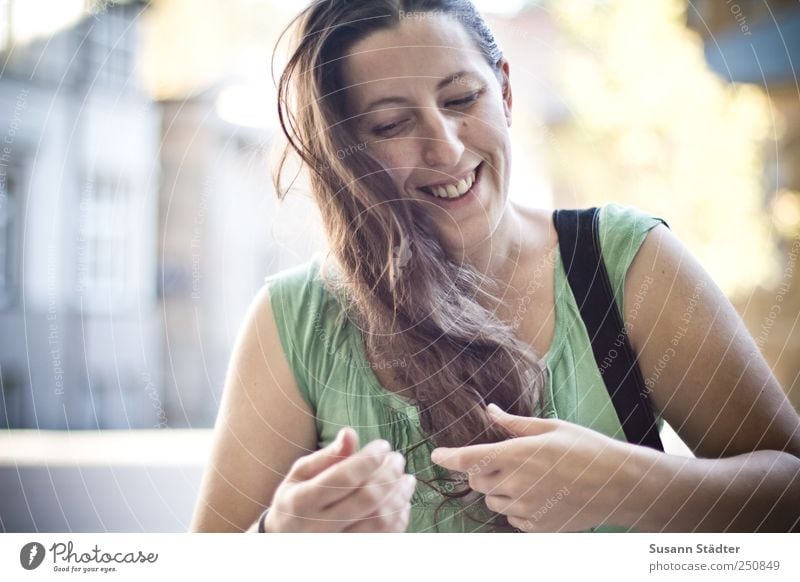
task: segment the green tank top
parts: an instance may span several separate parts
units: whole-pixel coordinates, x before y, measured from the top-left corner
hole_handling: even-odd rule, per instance
[[[388,440],[394,449],[404,453],[423,439],[417,407],[382,387],[365,354],[360,329],[346,318],[340,321],[340,305],[324,286],[320,278],[322,255],[317,253],[310,261],[266,278],[276,325],[285,356],[294,374],[299,391],[315,414],[319,449],[331,443],[342,426],[350,426],[357,430],[361,445],[378,438]],[[556,418],[579,424],[620,440],[626,439],[593,355],[588,335],[566,277],[560,254],[555,261],[555,332],[551,348],[545,357],[549,379],[545,395],[545,417]],[[623,314],[623,287],[625,275],[648,231],[660,223],[660,219],[631,207],[611,203],[603,207],[600,216],[600,236],[602,252],[619,309]],[[436,473],[430,459],[431,446],[427,443],[407,453],[407,472],[415,474],[420,481],[413,496],[408,532],[490,532],[495,530],[465,517],[463,504],[449,501],[434,515],[444,498],[421,481],[435,478]],[[602,524],[591,531],[609,532],[632,531],[613,524]],[[659,431],[664,420],[656,413]]]

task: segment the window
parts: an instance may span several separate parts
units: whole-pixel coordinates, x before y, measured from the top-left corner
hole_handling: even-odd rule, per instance
[[[0,147],[0,308],[8,306],[14,298],[16,282],[16,252],[17,226],[19,218],[19,207],[20,195],[19,180],[21,171],[18,166],[11,164],[7,165],[8,161]]]
[[[108,86],[122,86],[131,81],[134,59],[136,27],[131,20],[123,7],[105,9],[93,18],[87,19],[86,48],[88,52],[89,65],[85,74],[90,75],[89,82],[94,82],[95,74],[98,83]]]
[[[78,277],[78,288],[86,300],[83,307],[90,309],[106,306],[111,302],[122,298],[126,288],[129,263],[129,242],[128,227],[130,199],[130,187],[125,179],[116,179],[106,174],[96,174],[85,186],[81,195],[77,257]]]
[[[9,0],[0,0],[0,52],[7,51],[11,45],[11,5]]]

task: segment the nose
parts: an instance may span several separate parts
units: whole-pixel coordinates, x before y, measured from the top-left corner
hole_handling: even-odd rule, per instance
[[[458,132],[459,123],[458,119],[452,119],[445,116],[436,110],[429,110],[423,117],[423,131],[420,136],[422,143],[423,159],[427,167],[435,168],[439,167],[452,168],[456,167],[462,158],[464,147]]]

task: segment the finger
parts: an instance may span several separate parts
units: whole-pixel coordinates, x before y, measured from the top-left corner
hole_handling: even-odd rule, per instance
[[[489,404],[487,408],[487,412],[492,420],[506,429],[514,436],[534,436],[544,434],[553,430],[557,427],[557,422],[553,419],[546,419],[513,415],[504,411],[494,404]]]
[[[486,494],[497,494],[502,495],[506,494],[504,483],[507,479],[502,471],[498,470],[489,470],[488,469],[470,475],[468,481],[470,488],[475,491]]]
[[[398,511],[404,504],[409,502],[416,488],[416,478],[412,475],[396,473],[392,467],[388,472],[381,473],[376,472],[375,479],[370,481],[360,488],[353,494],[341,500],[330,507],[329,512],[324,515],[331,519],[352,519],[361,520],[386,511]]]
[[[517,514],[515,505],[513,498],[509,496],[500,494],[488,494],[484,496],[484,501],[487,508],[491,511],[509,516],[513,516]]]
[[[400,453],[394,452],[385,456],[382,463],[364,483],[356,487],[351,488],[347,494],[334,501],[325,507],[325,515],[333,518],[348,519],[363,519],[384,504],[387,498],[402,481],[405,464],[405,459]]]
[[[570,524],[557,525],[552,522],[535,515],[528,517],[512,514],[507,517],[508,522],[515,527],[526,532],[535,532],[542,533],[546,532],[553,533],[557,532],[562,533],[576,533],[585,531],[591,528],[578,529],[570,527],[564,527]]]
[[[416,479],[411,475],[404,475],[380,504],[372,511],[343,530],[349,532],[373,532],[396,531],[405,531],[408,521],[408,512],[410,508],[410,501],[416,486]]]
[[[351,455],[358,445],[358,435],[351,427],[343,427],[337,434],[336,438],[327,446],[297,460],[289,471],[287,478],[292,481],[303,481],[313,478],[338,462]]]
[[[432,462],[451,470],[473,474],[487,470],[493,471],[497,469],[491,465],[506,446],[508,441],[503,441],[498,443],[492,443],[451,448],[439,447],[433,450],[431,454]]]
[[[528,518],[524,518],[515,516],[508,516],[507,520],[509,524],[516,528],[528,533],[539,531],[536,526],[535,522]]]
[[[329,467],[311,479],[299,484],[297,494],[303,501],[324,508],[353,493],[355,489],[363,485],[381,465],[391,450],[390,444],[384,440],[376,440],[371,442],[362,449],[344,460]]]
[[[377,516],[359,521],[345,529],[342,533],[403,533],[407,532],[411,509],[411,504],[406,504],[403,508],[389,516]]]
[[[342,440],[341,445],[340,456],[345,458],[349,457],[357,452],[359,448],[359,440],[358,433],[350,427],[344,427],[342,430],[344,431],[341,437]]]

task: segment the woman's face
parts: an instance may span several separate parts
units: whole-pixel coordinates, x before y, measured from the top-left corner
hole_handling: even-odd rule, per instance
[[[389,172],[399,191],[410,198],[425,204],[434,218],[446,248],[468,250],[489,238],[497,226],[506,206],[511,157],[508,130],[511,120],[511,98],[507,63],[503,62],[500,78],[487,63],[466,31],[454,18],[428,13],[426,18],[401,20],[400,26],[374,33],[355,44],[343,62],[349,122],[353,123],[359,140]]]

